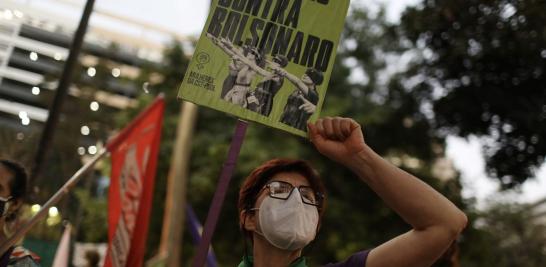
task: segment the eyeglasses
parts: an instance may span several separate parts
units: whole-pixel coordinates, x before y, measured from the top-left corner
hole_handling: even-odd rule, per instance
[[[303,203],[310,205],[316,206],[320,206],[324,198],[323,194],[315,192],[310,186],[303,186],[295,187],[291,184],[287,182],[281,181],[272,181],[267,184],[263,187],[269,189],[269,196],[278,199],[287,200],[290,196],[294,188],[297,188],[300,194]]]

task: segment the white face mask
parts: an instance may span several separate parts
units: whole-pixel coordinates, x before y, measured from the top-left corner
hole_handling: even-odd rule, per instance
[[[260,206],[258,215],[259,219],[258,225],[261,232],[255,231],[264,237],[273,245],[281,249],[291,251],[300,249],[311,242],[315,238],[319,217],[317,207],[303,203],[299,192],[295,187],[288,200],[276,199],[268,196],[262,202]]]

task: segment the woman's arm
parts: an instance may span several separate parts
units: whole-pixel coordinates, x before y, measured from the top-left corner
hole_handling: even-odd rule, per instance
[[[260,67],[253,62],[247,58],[228,40],[224,38],[220,39],[208,33],[207,32],[207,37],[209,37],[213,43],[224,51],[228,55],[234,60],[237,60],[246,65],[253,70],[258,74],[265,77],[269,79],[273,76],[273,74]]]
[[[273,69],[282,76],[286,77],[289,81],[295,85],[296,85],[296,87],[306,95],[308,94],[309,90],[309,88],[305,85],[301,79],[294,75],[288,72],[284,69],[279,67]]]
[[[233,58],[239,60],[238,56],[234,50],[233,52],[233,47],[229,47],[227,46],[225,41],[220,39],[209,33],[206,34],[206,35],[212,42],[214,44],[227,54],[229,56]]]
[[[272,79],[273,75],[274,74],[264,69],[257,65],[253,62],[245,57],[243,57],[244,59],[242,62],[247,65],[258,74],[264,77],[269,80],[270,79]]]
[[[316,110],[316,105],[304,98],[304,97],[300,95],[299,97],[303,102],[303,104],[298,107],[298,109],[303,110],[307,113],[310,114],[314,114]]]
[[[389,241],[372,250],[369,255],[366,267],[420,267],[432,265],[457,237],[466,225],[467,221],[465,214],[446,198],[419,179],[389,163],[378,155],[365,143],[360,125],[351,119],[343,118],[326,118],[318,120],[315,124],[309,124],[310,136],[312,142],[322,154],[348,167],[366,183],[393,209],[408,223],[413,226],[412,230]]]
[[[248,59],[244,54],[227,39],[223,38],[219,39],[218,39],[221,46],[226,48],[227,49],[232,53],[231,56],[246,65],[251,69],[255,71],[256,73],[269,79],[273,76],[273,74],[260,67],[254,62],[253,61]]]
[[[270,72],[264,69],[259,66],[254,62],[246,57],[239,51],[235,51],[238,60],[239,60],[244,64],[248,66],[249,68],[253,70],[258,74],[266,78],[266,79],[270,79],[273,77],[273,73]]]

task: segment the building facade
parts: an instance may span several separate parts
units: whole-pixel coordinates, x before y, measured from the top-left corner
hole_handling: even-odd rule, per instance
[[[68,53],[73,34],[79,22],[79,15],[83,9],[83,2],[78,5],[72,1],[60,0],[52,1],[63,7],[63,13],[55,13],[58,8],[46,9],[32,1],[3,0],[0,4],[0,128],[9,129],[17,133],[17,139],[24,138],[27,133],[40,130],[48,115],[48,110]],[[66,102],[77,101],[92,112],[107,109],[112,112],[134,106],[137,96],[146,91],[147,81],[140,85],[132,82],[140,76],[143,67],[161,64],[163,50],[173,39],[191,47],[191,40],[172,32],[128,18],[121,17],[95,8],[79,59],[81,64],[73,79],[75,83],[70,87]],[[89,135],[90,128],[84,120],[81,127],[82,135]],[[89,139],[83,148],[88,152],[94,140]],[[159,73],[152,82],[158,82],[161,78]],[[84,153],[80,146],[79,153]]]

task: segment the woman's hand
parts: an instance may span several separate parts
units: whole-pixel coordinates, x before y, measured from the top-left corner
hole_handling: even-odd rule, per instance
[[[232,57],[232,61],[230,63],[228,67],[230,75],[232,75],[233,76],[238,74],[238,73],[242,68],[243,63],[239,60],[234,57]]]
[[[384,160],[365,144],[360,125],[350,118],[321,118],[314,124],[308,124],[311,141],[322,154],[348,167],[359,177],[399,215],[414,229],[372,249],[368,257],[366,267],[416,267],[431,266],[455,240],[467,223],[467,218],[455,205],[422,181]]]
[[[304,111],[309,114],[314,114],[316,110],[316,105],[307,100],[302,96],[300,97],[304,102],[305,103],[301,105],[300,104],[299,109]]]
[[[224,45],[229,49],[233,49],[233,45],[231,41],[229,39],[222,37],[220,38],[220,42]]]
[[[336,117],[335,118],[325,117],[327,118],[319,119],[315,124],[308,123],[310,139],[320,153],[335,161],[345,165],[349,164],[358,153],[364,150],[366,146],[361,129],[360,125],[352,119]]]
[[[300,99],[303,101],[303,104],[298,107],[298,109],[303,110],[307,113],[310,114],[314,114],[316,110],[316,105],[315,105],[304,97],[301,93],[301,91],[300,90],[298,97]]]
[[[272,68],[277,75],[285,77],[286,75],[287,77],[287,71],[279,67],[273,66]]]

